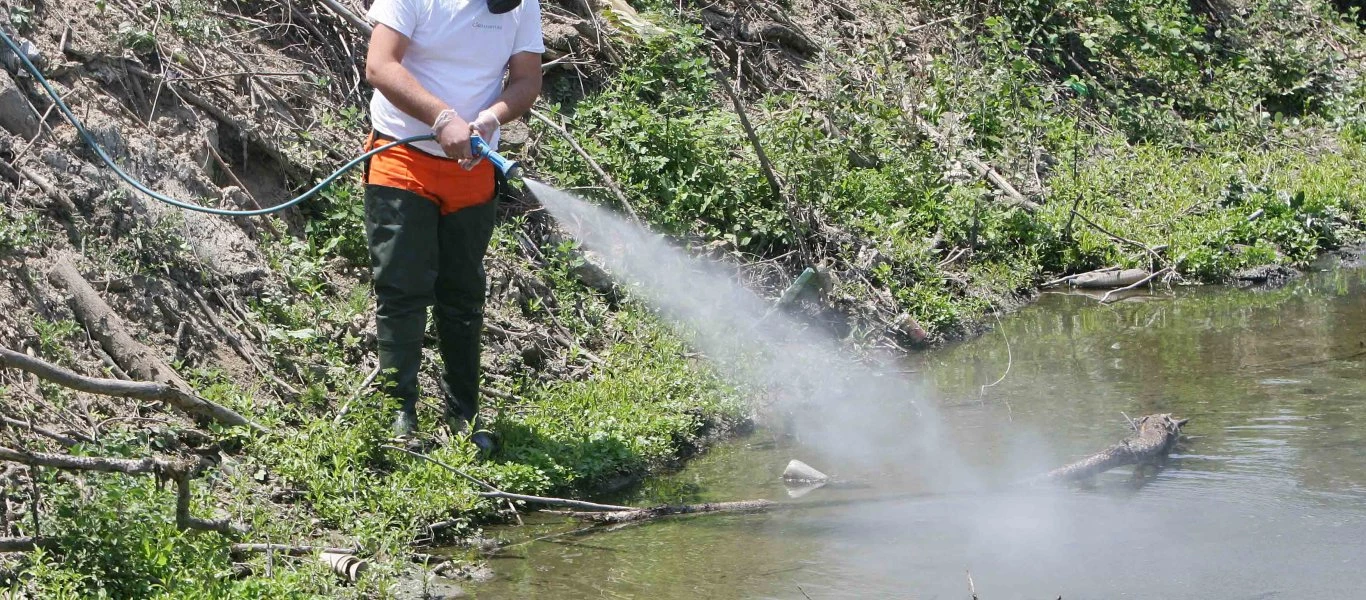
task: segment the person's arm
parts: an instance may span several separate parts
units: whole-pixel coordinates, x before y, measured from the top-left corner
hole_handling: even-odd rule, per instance
[[[383,94],[386,99],[405,113],[427,124],[434,124],[440,114],[451,107],[425,89],[401,63],[411,40],[400,32],[384,24],[377,24],[373,31],[366,60],[366,78],[368,83]],[[437,141],[449,157],[459,160],[469,160],[472,156],[470,145],[470,128],[463,115],[457,115],[437,131]],[[539,60],[537,60],[537,93],[539,90]],[[531,105],[529,101],[522,110]]]
[[[489,107],[480,113],[479,119],[470,125],[483,137],[489,138],[501,123],[505,123],[520,117],[532,107],[541,90],[542,82],[541,54],[529,52],[519,52],[511,57],[508,64],[509,71],[507,84],[498,99]],[[484,113],[490,113],[495,120],[491,123]]]

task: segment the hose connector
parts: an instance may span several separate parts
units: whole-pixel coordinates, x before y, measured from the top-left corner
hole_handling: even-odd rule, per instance
[[[507,179],[520,178],[521,174],[520,163],[509,159],[494,151],[486,141],[476,134],[471,136],[471,148],[474,156],[489,160],[494,166],[500,170]]]

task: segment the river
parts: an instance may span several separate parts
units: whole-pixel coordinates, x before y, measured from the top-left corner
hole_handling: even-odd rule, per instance
[[[673,474],[655,478],[616,500],[639,505],[761,498],[780,499],[803,506],[762,514],[690,517],[518,544],[489,558],[495,578],[467,589],[476,598],[623,598],[680,599],[970,598],[970,586],[982,600],[1025,598],[1345,598],[1366,596],[1366,270],[1324,266],[1276,291],[1191,286],[1107,305],[1082,295],[1047,294],[979,338],[914,357],[906,367],[920,381],[965,465],[998,481],[1021,478],[1099,450],[1127,434],[1126,418],[1165,411],[1190,420],[1185,439],[1161,470],[1135,475],[1126,467],[1079,488],[975,486],[957,491],[925,488],[916,474],[960,466],[888,457],[872,466],[829,464],[794,440],[767,430],[722,445]],[[791,500],[777,477],[793,457],[855,484],[830,486]],[[490,533],[511,543],[573,530],[564,520],[543,518]]]

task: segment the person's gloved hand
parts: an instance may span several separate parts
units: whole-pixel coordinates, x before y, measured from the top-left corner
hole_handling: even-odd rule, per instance
[[[494,112],[490,110],[483,110],[475,120],[470,122],[471,128],[481,136],[486,141],[491,141],[501,125],[500,121]]]
[[[472,154],[470,139],[471,127],[453,110],[448,109],[440,114],[433,126],[433,131],[436,136],[436,140],[448,157],[456,160],[467,161],[471,160]]]
[[[484,110],[479,114],[477,118],[469,123],[470,133],[479,135],[486,142],[491,143],[501,124],[496,115],[490,110]],[[462,162],[462,166],[467,170],[473,168],[481,158],[474,158]]]

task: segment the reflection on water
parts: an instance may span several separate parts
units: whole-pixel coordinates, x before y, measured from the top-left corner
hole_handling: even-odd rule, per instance
[[[916,473],[937,468],[909,458],[898,468],[826,464],[796,442],[764,433],[728,445],[694,462],[683,472],[650,482],[626,501],[640,504],[785,497],[776,477],[789,458],[800,458],[834,475],[867,483],[866,487],[821,489],[796,501],[804,507],[765,514],[679,519],[586,536],[566,536],[514,547],[490,561],[498,578],[470,590],[479,598],[938,598],[968,598],[968,570],[981,598],[1254,598],[1359,597],[1366,588],[1366,345],[1366,270],[1329,270],[1280,290],[1255,292],[1208,288],[1180,289],[1171,298],[1100,305],[1085,296],[1049,295],[981,338],[914,359],[939,405],[965,461],[1004,480],[1016,479],[1100,449],[1125,434],[1125,417],[1163,411],[1192,419],[1186,441],[1158,475],[1144,478],[1113,471],[1087,489],[976,490],[917,497]],[[566,524],[555,520],[498,532],[515,541],[566,530]]]

